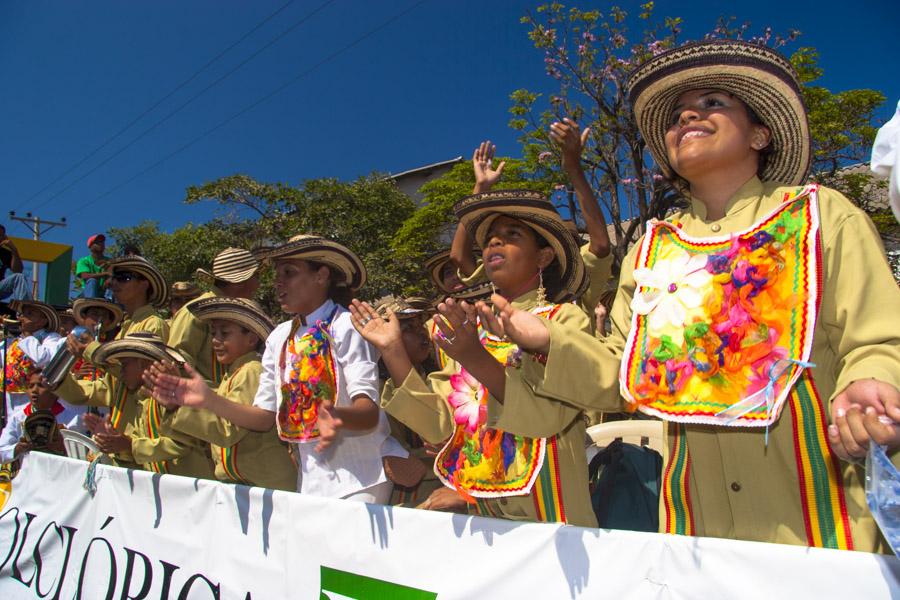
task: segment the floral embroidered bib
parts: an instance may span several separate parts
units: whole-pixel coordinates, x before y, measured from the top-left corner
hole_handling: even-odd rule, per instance
[[[488,390],[461,366],[458,372],[449,378],[453,389],[447,400],[451,407],[456,425],[454,433],[435,459],[434,470],[439,479],[447,486],[456,489],[465,496],[472,498],[489,498],[530,494],[544,461],[547,440],[543,438],[529,438],[486,427]],[[481,343],[496,360],[508,366],[517,365],[522,353],[514,343],[502,340],[484,331],[479,320],[478,330]],[[549,320],[558,311],[558,304],[534,308],[532,313]]]
[[[19,337],[10,343],[6,352],[5,363],[6,391],[12,393],[23,393],[27,392],[27,379],[29,374],[35,367],[34,363],[19,347]]]
[[[787,395],[809,362],[821,285],[821,256],[817,186],[809,186],[785,195],[783,204],[750,228],[732,235],[694,239],[669,222],[650,222],[641,245],[634,274],[636,289],[631,305],[633,316],[619,375],[621,395],[637,409],[666,420],[702,424],[767,427],[777,420]]]
[[[337,305],[326,321],[317,321],[298,339],[294,338],[300,322],[293,326],[281,352],[280,367],[283,373],[288,363],[288,382],[281,385],[281,400],[276,418],[279,437],[287,442],[306,442],[319,438],[318,419],[321,401],[335,402],[337,398],[337,371],[331,347],[334,342],[327,330],[338,308]]]

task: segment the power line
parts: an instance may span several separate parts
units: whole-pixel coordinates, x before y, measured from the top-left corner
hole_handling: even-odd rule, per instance
[[[335,0],[326,0],[325,2],[286,29],[233,68],[205,87],[143,131],[139,135],[68,185],[33,208],[39,209],[60,196],[110,162],[136,143],[188,106],[208,91],[222,82],[254,59],[260,54],[316,15],[327,7],[335,2]]]
[[[203,65],[168,93],[142,112],[85,156],[24,201],[16,208],[21,208],[97,154],[101,150],[119,137],[144,117],[194,80],[199,75],[211,66],[227,53],[245,40],[269,21],[296,1],[290,0],[266,17],[236,41],[231,44]]]
[[[428,0],[419,0],[407,8],[391,17],[376,27],[368,31],[345,46],[329,55],[308,69],[300,73],[262,97],[176,149],[128,179],[120,183],[92,200],[82,204],[77,210],[81,210],[109,196],[167,161],[251,110],[262,104],[302,79],[319,68],[358,45],[368,38],[390,25],[426,2]]]

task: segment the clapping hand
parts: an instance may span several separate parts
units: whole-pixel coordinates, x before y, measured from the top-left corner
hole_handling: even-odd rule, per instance
[[[577,123],[573,120],[569,118],[564,118],[562,122],[555,122],[551,124],[549,134],[554,143],[559,147],[562,157],[562,165],[564,169],[572,168],[580,165],[580,159],[589,138],[590,132],[590,127],[582,131]]]
[[[543,354],[548,354],[550,347],[550,333],[545,321],[529,312],[515,308],[510,302],[498,294],[494,294],[491,299],[493,304],[493,309],[484,302],[479,302],[475,305],[483,327],[496,336],[509,339],[515,343],[523,350]]]
[[[833,399],[831,406],[832,422],[828,429],[829,440],[835,454],[844,460],[851,461],[863,458],[868,450],[869,441],[874,441],[891,449],[900,446],[900,392],[893,385],[873,379],[855,380]]]

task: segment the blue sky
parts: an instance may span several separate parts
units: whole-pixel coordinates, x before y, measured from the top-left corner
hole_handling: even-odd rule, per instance
[[[133,139],[325,2],[321,0],[296,0],[100,152],[54,184],[49,184],[287,1],[74,1],[6,0],[0,4],[0,73],[5,88],[0,100],[3,122],[0,150],[3,177],[2,218],[11,235],[27,236],[24,227],[5,218],[8,210],[31,211],[51,220],[66,216],[70,226],[49,232],[45,239],[75,246],[75,257],[85,254],[84,241],[92,233],[155,219],[165,230],[214,217],[214,204],[182,205],[185,187],[235,173],[246,173],[262,181],[298,182],[317,177],[351,178],[374,171],[397,172],[460,155],[468,157],[481,138],[496,140],[500,153],[517,154],[515,135],[507,126],[510,91],[523,87],[549,93],[554,83],[543,72],[542,55],[531,46],[519,17],[539,2],[427,1],[269,99],[142,175],[135,176],[228,118],[414,4],[416,0],[391,1],[335,0],[120,154],[110,158]],[[846,3],[760,1],[729,5],[704,0],[689,2],[657,1],[657,14],[684,17],[686,38],[698,37],[713,27],[719,14],[731,14],[754,23],[754,31],[771,24],[775,31],[802,30],[800,44],[818,47],[826,74],[821,83],[834,91],[864,87],[881,90],[889,98],[880,116],[888,118],[900,97],[900,79],[893,61],[900,19],[892,1],[857,1],[849,11]],[[605,10],[609,4],[582,2],[582,6]],[[631,11],[637,2],[620,2]]]

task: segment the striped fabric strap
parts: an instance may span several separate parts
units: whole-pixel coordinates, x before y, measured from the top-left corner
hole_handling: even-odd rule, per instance
[[[832,452],[826,434],[828,425],[823,404],[810,374],[805,371],[791,392],[790,403],[793,419],[793,436],[801,499],[808,542],[809,546],[848,550],[853,550],[853,544],[843,486],[843,482],[839,460]]]
[[[238,443],[228,448],[221,448],[220,455],[223,469],[227,477],[234,482],[244,484],[249,484],[240,473],[237,465]]]
[[[158,439],[160,436],[160,424],[161,418],[159,406],[156,400],[151,398],[147,407],[147,428],[146,433],[150,439]],[[169,473],[169,467],[168,461],[164,461],[152,462],[148,465],[151,470],[157,473]]]
[[[665,513],[665,533],[685,535],[695,535],[695,529],[689,489],[691,461],[686,439],[685,426],[681,424],[669,423],[674,432],[673,443],[668,464],[664,473],[662,493]]]
[[[537,513],[537,520],[541,522],[566,522],[566,518],[559,465],[557,438],[553,437],[547,441],[544,463],[532,491],[532,496],[534,500]]]
[[[118,382],[114,389],[114,401],[111,407],[110,416],[110,421],[112,426],[116,431],[121,432],[120,425],[124,410],[124,406],[126,401],[128,392],[126,387],[123,382]]]
[[[222,366],[217,360],[214,349],[210,348],[211,358],[211,380],[217,387],[222,382],[225,372]]]

